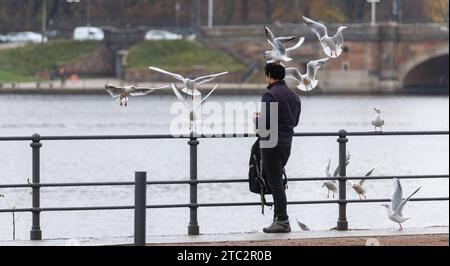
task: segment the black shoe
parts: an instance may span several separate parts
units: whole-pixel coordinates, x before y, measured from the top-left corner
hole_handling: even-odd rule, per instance
[[[290,223],[289,225],[289,220],[281,221],[276,218],[270,226],[263,229],[263,232],[266,233],[287,233],[291,232]]]

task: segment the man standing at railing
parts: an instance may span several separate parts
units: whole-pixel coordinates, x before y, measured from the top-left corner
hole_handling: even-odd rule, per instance
[[[289,220],[287,213],[287,201],[283,179],[283,170],[290,156],[294,128],[298,125],[301,111],[301,103],[299,98],[296,93],[289,88],[284,81],[285,75],[285,68],[279,64],[267,64],[265,68],[266,81],[268,85],[268,90],[262,97],[261,113],[254,114],[256,126],[261,139],[260,143],[263,167],[263,171],[266,177],[273,196],[274,204],[274,218],[273,222],[270,226],[263,229],[264,233],[287,233],[291,231]]]

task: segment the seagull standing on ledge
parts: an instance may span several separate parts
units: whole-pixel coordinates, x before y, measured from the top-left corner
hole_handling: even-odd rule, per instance
[[[169,88],[169,86],[157,87],[158,88],[139,87],[132,85],[120,87],[117,87],[110,84],[105,84],[105,89],[113,98],[118,100],[120,104],[120,106],[125,105],[123,106],[128,106],[128,97],[131,96],[144,96],[156,90],[162,89]]]
[[[379,109],[375,108],[374,109],[376,113],[376,114],[372,121],[372,124],[375,128],[375,132],[377,132],[377,128],[380,128],[380,132],[382,132],[382,128],[385,123],[381,115],[381,111]]]
[[[306,25],[310,27],[310,28],[318,37],[326,55],[329,57],[334,58],[339,57],[342,52],[342,48],[344,41],[342,31],[348,27],[342,26],[339,27],[336,33],[332,38],[328,36],[327,28],[322,24],[303,16],[304,21]]]
[[[319,68],[331,59],[329,58],[326,58],[318,60],[312,61],[307,64],[307,73],[303,76],[297,68],[290,67],[292,68],[286,68],[286,79],[291,79],[295,80],[300,83],[297,87],[299,90],[308,92],[312,90],[317,86],[319,82],[316,78],[316,74]]]
[[[326,187],[328,191],[327,198],[329,198],[330,191],[333,192],[333,199],[335,196],[336,191],[337,193],[337,181],[335,180],[326,180],[325,182],[324,180],[322,187]],[[331,175],[330,170],[331,163],[331,159],[329,159],[326,167],[325,170],[326,175],[328,178],[335,177],[339,176],[339,163],[337,166],[334,171],[333,176]],[[350,154],[347,154],[345,165],[347,166],[349,164],[350,160]]]
[[[355,192],[358,194],[359,198],[360,199],[362,199],[363,196],[366,200],[367,198],[365,194],[366,191],[363,185],[365,181],[365,179],[361,179],[361,180],[357,182],[353,182],[349,180],[348,181]],[[376,167],[375,167],[371,169],[364,175],[364,177],[368,177],[371,176]]]
[[[304,37],[301,37],[297,43],[293,46],[289,48],[286,48],[285,43],[292,41],[300,36],[279,37],[275,38],[271,30],[266,26],[264,26],[267,38],[269,43],[273,49],[264,53],[266,59],[271,59],[266,63],[280,63],[283,61],[288,62],[294,60],[288,56],[288,52],[289,52],[298,48],[302,45],[305,39]]]
[[[420,187],[413,192],[410,196],[405,199],[403,199],[402,187],[400,181],[396,178],[394,178],[394,183],[395,187],[394,192],[391,199],[391,205],[387,204],[381,204],[386,208],[388,215],[389,219],[399,224],[400,228],[399,231],[403,230],[403,228],[401,224],[411,218],[409,217],[403,217],[402,211],[405,206],[412,196],[416,194],[421,188],[422,187]]]
[[[184,78],[184,77],[178,74],[172,73],[156,67],[155,67],[150,66],[149,69],[168,75],[175,79],[181,81],[184,85],[184,89],[183,87],[182,92],[193,97],[191,98],[194,98],[194,96],[201,96],[201,92],[197,90],[198,86],[211,81],[218,77],[223,75],[228,74],[228,72],[224,72],[216,74],[204,76],[199,77],[195,79]]]

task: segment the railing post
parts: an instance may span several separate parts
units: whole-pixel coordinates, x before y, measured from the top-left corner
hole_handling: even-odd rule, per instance
[[[188,227],[188,235],[199,235],[199,227],[197,219],[197,183],[197,147],[199,143],[198,139],[192,136],[188,142],[190,146],[190,206],[190,221]]]
[[[339,136],[337,140],[339,144],[339,215],[337,225],[337,229],[340,231],[348,230],[348,223],[346,215],[346,208],[347,204],[346,193],[346,184],[347,180],[346,173],[346,156],[347,158],[346,149],[346,144],[348,141],[347,132],[343,129],[338,132]]]
[[[135,198],[134,221],[134,246],[146,246],[146,196],[147,180],[147,176],[146,172],[135,172]]]
[[[32,142],[30,145],[32,149],[32,210],[32,225],[30,233],[30,240],[42,240],[42,232],[40,226],[40,211],[41,213],[40,206],[40,148],[43,146],[40,142],[41,138],[39,134],[34,134],[32,137]]]

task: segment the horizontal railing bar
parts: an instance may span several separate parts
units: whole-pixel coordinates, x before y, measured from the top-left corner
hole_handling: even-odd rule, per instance
[[[30,212],[34,210],[31,208],[18,208],[16,209],[0,209],[0,213],[9,213],[16,212],[14,213],[26,212]]]
[[[399,179],[449,179],[449,175],[423,175],[425,176],[417,175],[412,175],[408,176],[379,176],[359,177],[347,177],[348,180],[360,180],[362,179],[367,180],[384,180],[396,178]]]
[[[40,136],[40,141],[74,140],[128,140],[151,139],[184,139],[192,137],[208,139],[209,138],[250,138],[259,136],[253,133],[239,133],[229,134],[224,133],[220,134],[212,134],[192,135],[188,134],[180,135],[160,134],[150,135],[97,135],[63,136]],[[395,136],[434,135],[449,135],[449,131],[388,131],[384,132],[347,132],[346,136]],[[294,137],[328,137],[339,136],[339,132],[301,132],[297,133],[294,133]],[[33,141],[33,136],[19,136],[17,137],[0,137],[0,141]]]
[[[390,131],[388,132],[347,132],[347,136],[423,136],[442,135],[449,135],[449,131]]]
[[[348,200],[345,202],[350,203],[366,203],[389,202],[392,200],[388,199],[361,199],[363,200],[355,199],[351,199],[353,200]],[[437,197],[433,198],[414,198],[410,199],[410,201],[415,202],[434,201],[449,201],[449,197]]]
[[[30,184],[4,184],[0,184],[0,189],[11,188],[29,188],[33,186]]]
[[[79,187],[102,186],[131,186],[135,185],[134,182],[89,182],[85,183],[42,183],[37,185],[29,184],[10,184],[0,185],[0,188],[30,188],[36,186],[43,188],[48,187]],[[448,179],[450,175],[419,175],[397,176],[373,176],[367,177],[357,176],[347,177],[348,180],[386,180],[395,178],[400,179]],[[228,183],[243,183],[248,182],[248,179],[220,179],[216,180],[198,180],[194,183],[201,184]],[[339,177],[307,177],[303,178],[289,178],[289,181],[296,182],[318,181],[333,180],[339,180]],[[185,184],[189,184],[193,182],[189,180],[177,180],[175,181],[151,181],[147,182],[147,185],[164,185]]]
[[[61,207],[41,208],[38,210],[42,212],[65,211],[83,211],[106,210],[123,210],[134,209],[134,206],[93,206],[91,207]],[[195,204],[195,207],[225,207],[248,206],[259,206],[262,204],[259,202],[235,202],[233,203],[203,203]],[[340,200],[312,200],[310,201],[291,201],[286,204],[291,205],[298,205],[321,204],[335,204],[341,202]],[[191,204],[165,204],[163,205],[147,205],[146,209],[178,208],[187,208],[192,207]],[[390,202],[390,199],[367,199],[361,200],[356,199],[352,200],[348,200],[342,201],[348,203],[375,203]],[[414,202],[435,201],[449,201],[449,197],[435,197],[433,198],[414,198],[410,200]],[[0,209],[0,213],[17,212],[30,212],[35,209],[29,208],[25,208],[23,209]],[[272,202],[268,202],[268,204],[273,204]]]

